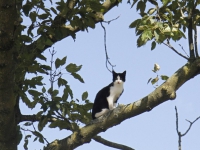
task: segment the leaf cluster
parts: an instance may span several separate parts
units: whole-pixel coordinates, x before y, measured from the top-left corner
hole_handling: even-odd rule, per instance
[[[185,38],[185,33],[188,26],[188,20],[191,8],[193,11],[193,25],[194,23],[193,29],[195,26],[199,26],[200,16],[200,12],[198,8],[197,10],[197,5],[199,5],[200,1],[192,1],[188,0],[184,1],[172,0],[162,0],[160,4],[155,0],[145,0],[137,1],[139,0],[134,0],[132,6],[136,5],[136,10],[141,12],[140,13],[141,18],[136,20],[131,23],[129,27],[131,28],[135,28],[136,35],[138,36],[137,42],[137,46],[139,47],[146,44],[148,41],[152,41],[152,43],[151,50],[155,49],[156,45],[156,43],[160,44],[166,40],[170,40],[177,41],[181,39],[181,38]],[[148,2],[151,7],[147,10],[146,6]]]
[[[25,79],[23,85],[22,89],[19,93],[22,100],[29,108],[35,108],[37,104],[41,106],[41,110],[36,114],[36,118],[39,118],[38,128],[39,132],[38,130],[31,133],[36,137],[34,141],[38,140],[44,144],[43,136],[38,135],[40,131],[42,131],[45,126],[50,122],[49,127],[54,128],[58,127],[60,130],[65,129],[73,131],[79,129],[79,125],[88,123],[91,119],[90,111],[92,107],[92,103],[88,99],[88,91],[83,92],[81,101],[74,98],[73,92],[67,80],[63,77],[64,73],[60,71],[62,71],[64,66],[65,71],[75,79],[84,84],[84,80],[78,72],[82,69],[82,65],[77,65],[73,63],[66,64],[67,57],[63,57],[62,59],[57,58],[55,61],[52,61],[50,66],[46,65],[41,65],[37,63],[33,64],[29,70],[29,72],[33,73],[36,75],[30,79]],[[50,80],[51,86],[47,88],[48,86],[44,83],[42,75],[37,75],[42,73],[50,76]],[[27,147],[29,135],[25,139],[25,147]],[[45,72],[41,72],[41,68],[46,68]],[[31,125],[28,121],[25,125],[29,126]],[[54,88],[55,84],[58,88]],[[52,69],[54,65],[55,70]]]

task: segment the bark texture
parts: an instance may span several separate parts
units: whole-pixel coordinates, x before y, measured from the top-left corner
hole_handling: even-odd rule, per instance
[[[14,83],[15,78],[14,73],[15,69],[14,52],[14,37],[15,25],[16,14],[15,1],[13,0],[1,0],[0,3],[0,149],[3,150],[13,150],[17,149],[17,136],[15,118],[15,114],[14,109],[16,101],[16,95],[17,97],[14,87],[15,89],[15,81]]]

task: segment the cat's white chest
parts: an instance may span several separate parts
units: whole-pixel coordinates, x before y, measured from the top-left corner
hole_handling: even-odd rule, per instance
[[[110,94],[107,98],[108,103],[109,107],[110,110],[114,109],[116,101],[119,97],[123,91],[123,83],[119,84],[115,83],[117,84],[114,84],[114,85],[110,87]]]
[[[114,86],[111,86],[110,89],[110,96],[114,98],[113,101],[114,103],[118,97],[119,97],[123,90],[123,84],[114,84]]]

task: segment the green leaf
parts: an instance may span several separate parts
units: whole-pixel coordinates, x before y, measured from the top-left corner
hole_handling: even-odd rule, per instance
[[[57,15],[57,12],[55,8],[53,7],[50,8],[54,13],[55,14]]]
[[[58,87],[62,86],[67,85],[68,82],[64,79],[60,77],[58,79]]]
[[[167,5],[171,0],[162,0],[163,5]]]
[[[154,40],[151,45],[151,50],[154,50],[156,46],[156,42]]]
[[[49,14],[43,13],[45,14],[38,15],[38,18],[43,20],[49,17]]]
[[[54,44],[49,38],[47,39],[46,40],[44,44],[50,46],[52,46]]]
[[[158,9],[155,8],[151,8],[150,10],[149,8],[148,14],[151,15]]]
[[[159,36],[155,30],[154,33],[154,34],[156,41],[159,41]]]
[[[38,130],[41,131],[42,131],[45,126],[48,122],[48,118],[46,117],[42,117],[38,124]]]
[[[66,63],[67,56],[65,56],[65,58],[64,56],[62,60],[60,60],[61,67],[62,66]]]
[[[24,13],[28,18],[29,13],[32,8],[32,6],[30,2],[28,2],[24,5],[23,6],[22,8]]]
[[[28,138],[31,138],[31,135],[26,135],[24,141],[25,142],[24,145],[23,145],[25,150],[28,150]]]
[[[60,130],[69,128],[69,126],[67,122],[65,121],[59,120],[57,120],[55,121],[51,123],[50,123],[49,127],[52,128],[60,127],[59,128]]]
[[[60,67],[61,65],[60,61],[61,61],[58,57],[55,61],[55,65],[56,69]]]
[[[151,81],[152,85],[156,83],[159,79],[157,76],[156,78],[155,78],[152,80]]]
[[[69,96],[68,92],[69,93],[67,89],[66,88],[63,90],[63,94],[62,98],[65,102],[68,98],[68,94]]]
[[[139,1],[137,5],[137,9],[136,7],[137,11],[140,9],[140,12],[143,13],[144,13],[144,11],[146,7],[146,3],[142,1]]]
[[[79,80],[80,82],[84,83],[84,81],[80,75],[76,73],[71,73],[71,74],[74,78]]]
[[[88,92],[86,90],[82,95],[82,100],[86,100],[88,96]]]
[[[44,86],[43,85],[42,92],[45,93],[46,91],[46,90]]]
[[[28,93],[34,97],[38,97],[38,96],[42,95],[42,93],[35,90],[28,90]]]
[[[73,98],[73,93],[69,85],[66,85],[65,88],[69,95],[70,95],[71,99]]]
[[[78,72],[82,67],[82,65],[78,66],[76,64],[70,63],[67,67],[66,65],[66,70],[71,73]]]
[[[153,78],[150,78],[147,83],[148,84],[152,79]]]
[[[161,75],[161,79],[166,81],[169,77],[165,75]]]
[[[32,22],[35,22],[36,20],[37,15],[35,11],[31,12],[30,13],[30,18]]]
[[[31,122],[27,122],[23,125],[26,126],[32,126],[34,124]]]
[[[141,20],[142,19],[138,19],[134,21],[129,25],[129,28],[133,28],[137,27]]]
[[[53,90],[52,95],[54,97],[58,95],[59,91],[57,90]]]

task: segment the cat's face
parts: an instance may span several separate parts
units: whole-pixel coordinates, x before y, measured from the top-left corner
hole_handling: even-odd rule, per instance
[[[117,73],[113,70],[112,72],[113,76],[113,82],[117,84],[121,84],[125,82],[126,71],[125,71],[122,73]]]

